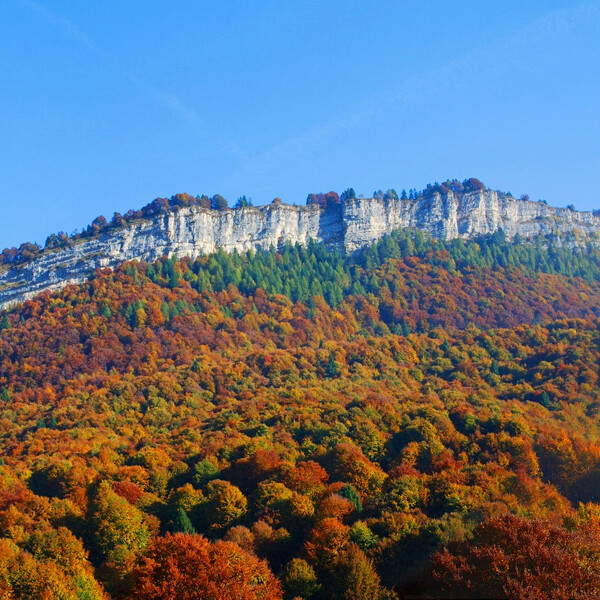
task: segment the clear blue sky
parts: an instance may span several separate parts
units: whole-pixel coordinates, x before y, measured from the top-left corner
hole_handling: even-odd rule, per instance
[[[232,203],[243,193],[259,205],[279,196],[286,202],[304,203],[307,193],[352,188],[368,196],[377,188],[421,188],[431,181],[476,176],[493,188],[582,209],[600,208],[600,1],[476,0],[313,1],[105,0],[1,0],[0,5],[0,143],[0,248],[34,240],[43,243],[48,233],[84,227],[95,217],[142,206],[154,198],[180,192],[222,194]]]

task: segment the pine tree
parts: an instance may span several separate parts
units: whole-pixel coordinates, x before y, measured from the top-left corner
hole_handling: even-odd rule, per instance
[[[178,507],[176,511],[173,519],[170,524],[171,531],[175,532],[179,532],[187,534],[195,534],[196,530],[193,525],[189,517],[186,512],[182,507]]]
[[[10,321],[7,314],[4,314],[1,320],[0,321],[0,331],[7,329],[11,327]]]
[[[362,511],[362,503],[360,497],[353,486],[348,483],[340,490],[339,495],[340,495],[350,501],[355,507],[358,512]]]
[[[333,378],[337,376],[339,372],[339,370],[335,360],[335,355],[332,351],[329,355],[328,362],[325,371],[326,377]]]

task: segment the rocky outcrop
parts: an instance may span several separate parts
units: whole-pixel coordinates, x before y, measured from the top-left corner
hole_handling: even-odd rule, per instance
[[[438,238],[449,239],[491,233],[501,229],[511,238],[517,235],[529,238],[552,234],[564,239],[567,233],[586,241],[600,241],[600,218],[590,213],[550,207],[545,204],[516,199],[494,191],[480,191],[461,195],[436,193],[413,200],[351,199],[326,211],[314,205],[300,207],[282,204],[217,211],[196,207],[181,208],[160,215],[151,220],[141,220],[91,239],[78,240],[73,246],[45,252],[33,261],[0,272],[0,309],[25,300],[44,290],[56,290],[68,284],[81,282],[98,267],[113,267],[123,261],[136,260],[153,261],[164,255],[196,257],[219,249],[243,251],[280,246],[287,242],[305,244],[311,239],[348,252],[354,252],[396,229],[406,227],[418,228]]]
[[[345,203],[343,209],[344,233],[344,249],[351,252],[370,243],[395,229],[406,227],[420,229],[435,237],[447,240],[459,237],[468,238],[503,230],[510,240],[517,235],[527,238],[551,235],[564,239],[566,234],[579,235],[582,240],[593,241],[600,238],[600,218],[589,212],[581,212],[568,209],[551,207],[543,203],[517,199],[495,191],[482,191],[458,195],[451,192],[444,195],[437,193],[413,201],[365,199],[355,199]]]

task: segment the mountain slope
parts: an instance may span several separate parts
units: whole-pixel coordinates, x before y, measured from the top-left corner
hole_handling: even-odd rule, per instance
[[[268,564],[290,598],[303,581],[315,598],[341,598],[357,585],[350,574],[360,572],[372,596],[427,593],[429,556],[449,540],[464,541],[476,525],[501,513],[515,513],[535,524],[550,518],[561,531],[593,530],[595,503],[578,512],[577,502],[600,502],[599,474],[600,289],[594,276],[598,254],[509,244],[499,237],[445,245],[418,235],[397,234],[354,257],[344,257],[317,244],[245,257],[222,253],[200,259],[124,265],[115,271],[98,271],[90,282],[25,302],[0,317],[0,538],[9,538],[17,551],[41,564],[49,560],[34,535],[81,538],[90,558],[78,558],[78,572],[92,574],[115,596],[142,597],[138,588],[159,576],[144,556],[179,543],[162,537],[167,532],[198,532],[212,540],[224,539]],[[569,546],[596,557],[597,539],[578,540]],[[226,548],[214,545],[212,570]],[[247,559],[266,582],[265,566]],[[587,272],[589,281],[566,273]],[[281,596],[275,583],[268,593]],[[448,563],[435,558],[435,569]]]

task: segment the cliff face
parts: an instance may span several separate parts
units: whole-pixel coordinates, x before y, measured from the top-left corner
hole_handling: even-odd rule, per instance
[[[58,289],[70,283],[80,283],[98,267],[113,267],[122,261],[135,260],[153,261],[165,255],[198,257],[221,248],[227,251],[243,251],[280,245],[286,242],[306,244],[310,238],[346,252],[352,252],[401,227],[419,228],[437,238],[448,239],[491,233],[501,228],[511,238],[518,234],[524,237],[534,237],[554,233],[580,232],[584,240],[600,240],[600,218],[590,213],[550,207],[542,203],[518,200],[493,191],[481,191],[457,196],[451,193],[410,200],[353,199],[326,212],[315,205],[300,207],[283,204],[223,211],[208,210],[199,207],[181,208],[149,220],[133,223],[95,238],[80,241],[71,247],[47,252],[31,262],[0,272],[0,309],[29,298],[42,291]]]
[[[452,193],[445,195],[436,194],[413,201],[364,199],[356,199],[346,203],[343,208],[344,232],[344,249],[351,252],[374,241],[389,232],[402,227],[410,227],[423,230],[435,237],[448,240],[458,237],[467,238],[494,232],[502,228],[510,240],[517,235],[529,238],[560,232],[562,234],[579,231],[586,240],[595,240],[600,234],[600,218],[589,212],[572,211],[568,209],[551,207],[543,203],[519,200],[494,191],[481,191],[458,196]]]

